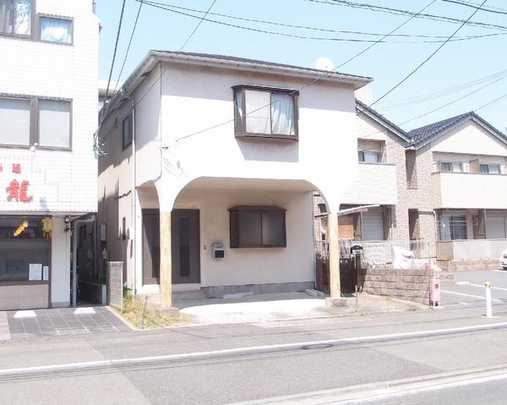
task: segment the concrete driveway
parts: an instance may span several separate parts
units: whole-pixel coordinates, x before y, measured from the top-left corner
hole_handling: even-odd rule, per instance
[[[485,307],[485,282],[490,282],[492,286],[493,305],[500,306],[507,304],[507,271],[496,270],[494,271],[475,271],[459,272],[455,273],[455,281],[442,281],[441,286],[441,305],[446,308],[457,307]]]

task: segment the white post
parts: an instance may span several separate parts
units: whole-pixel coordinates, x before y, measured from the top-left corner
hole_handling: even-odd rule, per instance
[[[492,312],[492,304],[491,287],[491,283],[486,281],[485,285],[485,289],[486,307],[486,316],[487,318],[491,318],[493,317]]]

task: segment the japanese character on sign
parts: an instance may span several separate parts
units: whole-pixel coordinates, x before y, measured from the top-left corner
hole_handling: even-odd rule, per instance
[[[29,181],[24,180],[20,183],[15,179],[9,183],[9,185],[6,190],[7,192],[7,200],[9,201],[14,200],[18,202],[28,202],[32,201],[33,196],[28,196],[28,189],[30,185]]]
[[[12,166],[12,172],[16,174],[21,174],[21,164],[17,163],[13,163]]]

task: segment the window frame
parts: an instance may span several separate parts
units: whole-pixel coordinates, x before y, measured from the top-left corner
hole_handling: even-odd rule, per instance
[[[31,7],[30,30],[30,34],[25,34],[9,33],[1,31],[0,32],[0,36],[2,36],[19,39],[33,40],[35,37],[35,33],[37,30],[37,16],[35,12],[36,10],[36,1],[38,0],[31,0]]]
[[[134,134],[133,125],[134,124],[133,120],[133,116],[132,112],[131,112],[122,118],[121,123],[121,129],[122,147],[122,151],[124,151],[130,147],[132,146]],[[129,121],[130,140],[128,144],[125,141],[125,134],[124,129],[125,129],[124,125],[127,120]]]
[[[269,248],[287,248],[286,210],[284,208],[273,206],[238,206],[229,208],[230,242],[230,249]],[[259,227],[260,244],[245,245],[240,243],[240,234],[239,213],[246,212],[258,214],[260,218],[260,229]],[[275,212],[281,215],[283,231],[282,234],[282,242],[279,244],[265,244],[263,240],[262,215],[267,212],[271,213]]]
[[[479,173],[483,175],[501,175],[501,165],[497,163],[480,163],[479,168]],[[498,170],[498,173],[491,173],[491,166],[495,166]],[[485,167],[487,168],[487,172],[483,172],[481,168]]]
[[[271,139],[285,141],[299,141],[299,107],[298,103],[299,95],[299,91],[295,90],[251,85],[237,85],[232,87],[233,91],[234,125],[235,137],[239,138],[254,139]],[[243,115],[245,115],[246,105],[245,90],[262,91],[270,93],[270,126],[272,132],[272,123],[271,98],[273,93],[288,95],[292,97],[294,110],[294,135],[258,133],[247,132],[246,127],[246,120],[242,120],[238,108],[236,101],[239,94],[241,92],[243,111]]]
[[[358,159],[359,163],[364,164],[380,164],[384,163],[383,160],[383,156],[382,152],[374,150],[370,150],[365,149],[361,150],[358,150]],[[370,162],[365,160],[365,153],[375,154],[377,157],[377,161],[375,162]],[[362,156],[362,161],[361,158],[361,154]]]
[[[440,173],[457,173],[459,174],[466,173],[465,170],[464,163],[460,161],[439,161],[438,164],[438,169]],[[442,166],[445,164],[446,165],[450,165],[450,169],[449,171],[445,170],[442,170]],[[456,171],[455,168],[457,166],[461,167],[459,171]]]
[[[44,43],[60,45],[73,46],[74,44],[74,18],[72,17],[56,15],[51,14],[39,13],[37,16],[37,23],[36,27],[37,31],[37,40]],[[41,20],[43,18],[56,20],[60,20],[67,21],[71,23],[70,30],[71,41],[67,43],[68,42],[58,42],[46,40],[41,39]]]
[[[29,143],[28,145],[18,144],[5,144],[0,141],[0,147],[4,148],[19,149],[29,149],[37,143],[37,149],[53,151],[72,151],[73,143],[73,100],[66,98],[49,97],[43,96],[35,96],[16,94],[12,94],[0,93],[0,99],[8,99],[30,101],[31,103],[30,116],[30,130]],[[69,123],[69,146],[67,147],[46,146],[40,145],[40,137],[39,126],[40,116],[39,101],[42,100],[68,103],[70,116]]]

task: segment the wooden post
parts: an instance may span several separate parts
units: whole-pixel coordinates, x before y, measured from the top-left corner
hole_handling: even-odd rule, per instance
[[[160,276],[160,304],[162,308],[170,308],[172,305],[172,261],[171,238],[171,212],[161,212],[160,213]]]
[[[336,213],[329,213],[328,218],[328,230],[329,252],[329,272],[330,294],[330,298],[340,298],[341,294],[340,277],[340,254],[338,230],[338,217]]]

